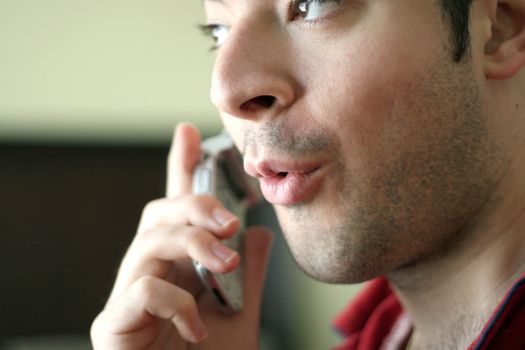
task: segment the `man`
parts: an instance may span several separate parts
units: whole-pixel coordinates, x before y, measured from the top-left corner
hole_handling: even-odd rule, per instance
[[[389,282],[375,280],[352,310],[360,315],[343,315],[338,324],[354,316],[363,326],[346,325],[347,348],[439,349],[492,348],[524,348],[525,338],[516,336],[518,321],[524,321],[523,280],[510,289],[525,270],[525,75],[525,0],[205,0],[209,30],[216,40],[217,52],[211,95],[225,126],[244,155],[246,172],[259,178],[264,195],[274,206],[284,234],[296,261],[311,277],[330,283],[356,283],[385,275]],[[108,304],[92,326],[92,339],[96,349],[257,349],[258,309],[270,236],[262,229],[253,228],[247,233],[244,259],[246,304],[241,314],[224,317],[201,291],[187,260],[190,256],[217,273],[229,271],[239,265],[239,256],[218,243],[232,234],[239,222],[213,198],[190,195],[191,172],[199,153],[199,136],[191,126],[179,125],[170,158],[168,197],[147,205],[137,235],[125,257]],[[388,298],[388,305],[379,307]]]

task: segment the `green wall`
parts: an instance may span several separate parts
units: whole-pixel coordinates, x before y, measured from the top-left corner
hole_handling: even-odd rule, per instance
[[[49,139],[86,139],[154,141],[168,139],[175,122],[182,120],[192,120],[205,130],[213,131],[219,129],[219,120],[208,98],[209,80],[214,55],[207,51],[212,42],[203,36],[197,27],[203,20],[201,1],[130,0],[1,0],[0,6],[0,139],[20,138]]]

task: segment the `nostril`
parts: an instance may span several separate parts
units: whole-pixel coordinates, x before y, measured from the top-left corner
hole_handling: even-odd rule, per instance
[[[261,105],[263,107],[267,108],[271,107],[274,103],[275,101],[275,97],[271,96],[264,95],[257,98],[257,103]]]
[[[272,107],[275,102],[276,98],[274,96],[266,95],[261,95],[243,103],[240,108],[243,110],[247,111],[256,110],[260,108],[268,109],[268,108]]]

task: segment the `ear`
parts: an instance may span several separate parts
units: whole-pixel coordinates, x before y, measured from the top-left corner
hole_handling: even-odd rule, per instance
[[[525,64],[525,1],[521,0],[496,0],[497,4],[492,15],[492,35],[485,45],[485,59],[484,66],[486,77],[490,79],[496,79],[500,80],[507,79],[515,75]]]

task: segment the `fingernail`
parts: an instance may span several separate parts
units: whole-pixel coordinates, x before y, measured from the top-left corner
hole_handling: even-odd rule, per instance
[[[221,225],[224,227],[226,226],[233,221],[237,219],[236,216],[229,211],[221,207],[217,207],[213,209],[212,214],[213,218]]]
[[[208,337],[209,334],[205,326],[202,321],[203,320],[198,319],[196,322],[194,330],[194,337],[195,335],[197,341],[201,341]]]
[[[212,245],[212,249],[215,255],[225,262],[225,263],[229,263],[237,254],[236,252],[223,245],[222,243],[218,242],[214,242]]]

